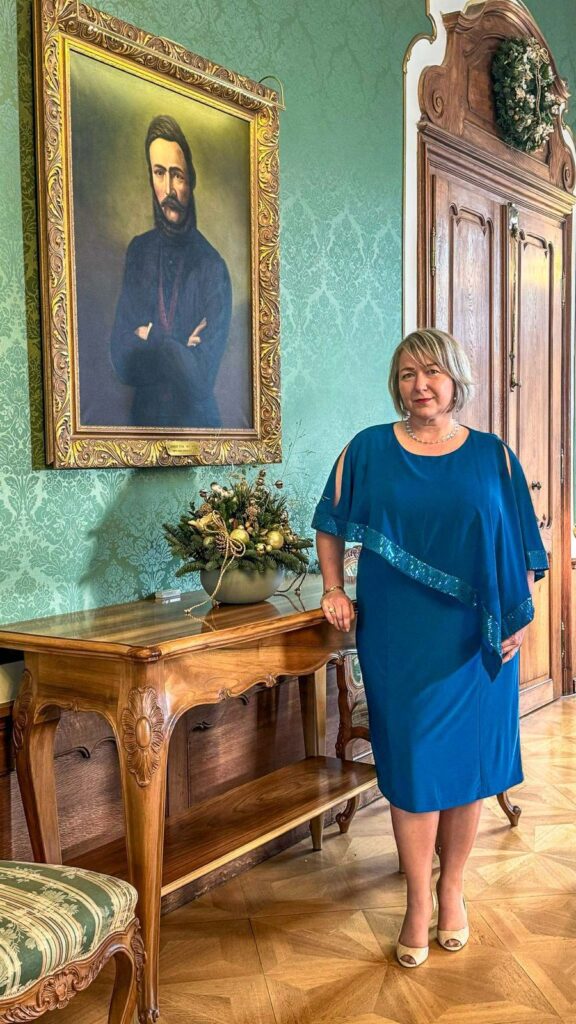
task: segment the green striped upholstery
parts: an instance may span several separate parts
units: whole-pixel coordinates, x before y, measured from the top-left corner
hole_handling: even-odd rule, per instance
[[[349,684],[349,697],[355,696],[354,702],[351,708],[351,724],[353,728],[362,727],[368,729],[369,727],[367,702],[365,698],[363,680],[358,658],[356,654],[349,655],[347,670],[347,676]],[[358,692],[355,693],[352,687]]]
[[[363,688],[363,681],[358,655],[354,654],[350,656],[349,666],[350,668],[350,673],[355,686],[359,688]]]
[[[369,730],[368,706],[365,700],[360,700],[353,706],[351,717],[352,725],[355,729],[361,727]]]
[[[124,931],[134,918],[137,893],[128,883],[102,874],[64,866],[0,861],[0,1000],[20,994],[40,979],[70,964],[88,958],[111,932]]]

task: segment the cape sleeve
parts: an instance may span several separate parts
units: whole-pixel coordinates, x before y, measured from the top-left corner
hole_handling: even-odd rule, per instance
[[[332,468],[320,499],[316,507],[312,521],[312,528],[318,531],[341,537],[349,541],[362,542],[367,521],[367,493],[365,485],[365,474],[357,435],[339,455]]]
[[[534,581],[542,579],[549,568],[548,558],[543,544],[527,482],[521,465],[515,453],[506,445],[507,450],[510,457],[511,480],[522,538],[525,563],[527,570],[534,570]]]

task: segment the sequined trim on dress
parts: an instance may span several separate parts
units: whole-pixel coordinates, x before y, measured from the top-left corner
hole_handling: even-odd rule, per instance
[[[528,562],[528,568],[533,569],[549,569],[548,560],[545,551],[535,550],[528,550],[526,553],[526,558]]]
[[[502,620],[505,633],[507,637],[516,632],[531,621],[534,615],[534,609],[532,599],[530,596],[511,612],[505,615]]]
[[[341,522],[323,510],[317,508],[311,524],[313,529],[342,537],[346,540],[363,543],[366,547],[385,558],[388,562],[408,576],[434,589],[454,597],[467,606],[481,608],[482,626],[482,636],[487,645],[501,659],[502,632],[507,637],[533,620],[534,608],[531,596],[502,618],[502,629],[497,618],[488,611],[474,588],[464,581],[431,566],[407,552],[382,534],[370,527],[348,522]],[[539,552],[530,552],[536,556],[541,557]]]
[[[527,550],[525,554],[526,558],[527,568],[535,571],[534,580],[535,582],[543,578],[545,571],[549,570],[549,565],[547,556],[544,550]]]

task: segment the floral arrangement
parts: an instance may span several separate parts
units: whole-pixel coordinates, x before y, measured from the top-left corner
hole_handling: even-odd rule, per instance
[[[558,99],[551,88],[554,77],[548,52],[534,37],[505,39],[496,51],[492,63],[492,76],[496,113],[496,120],[505,141],[512,146],[525,152],[533,152],[545,143],[554,130],[554,117],[560,110]]]
[[[263,573],[266,569],[283,567],[301,575],[308,568],[306,549],[312,546],[312,540],[299,537],[290,527],[286,499],[282,494],[274,494],[265,484],[266,471],[262,469],[258,473],[254,482],[250,482],[242,472],[236,482],[226,488],[213,482],[209,491],[199,491],[203,502],[198,509],[193,501],[177,525],[164,524],[164,532],[173,553],[185,562],[176,572],[177,576],[201,570],[217,570],[232,564],[243,571]],[[284,482],[277,480],[274,486],[280,492]]]

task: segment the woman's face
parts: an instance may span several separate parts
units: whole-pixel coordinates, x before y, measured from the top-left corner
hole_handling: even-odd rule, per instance
[[[403,350],[400,357],[399,368],[399,388],[404,406],[409,414],[428,419],[437,416],[446,414],[449,410],[454,395],[454,382],[450,375],[440,368],[437,363],[431,362],[424,366]]]

